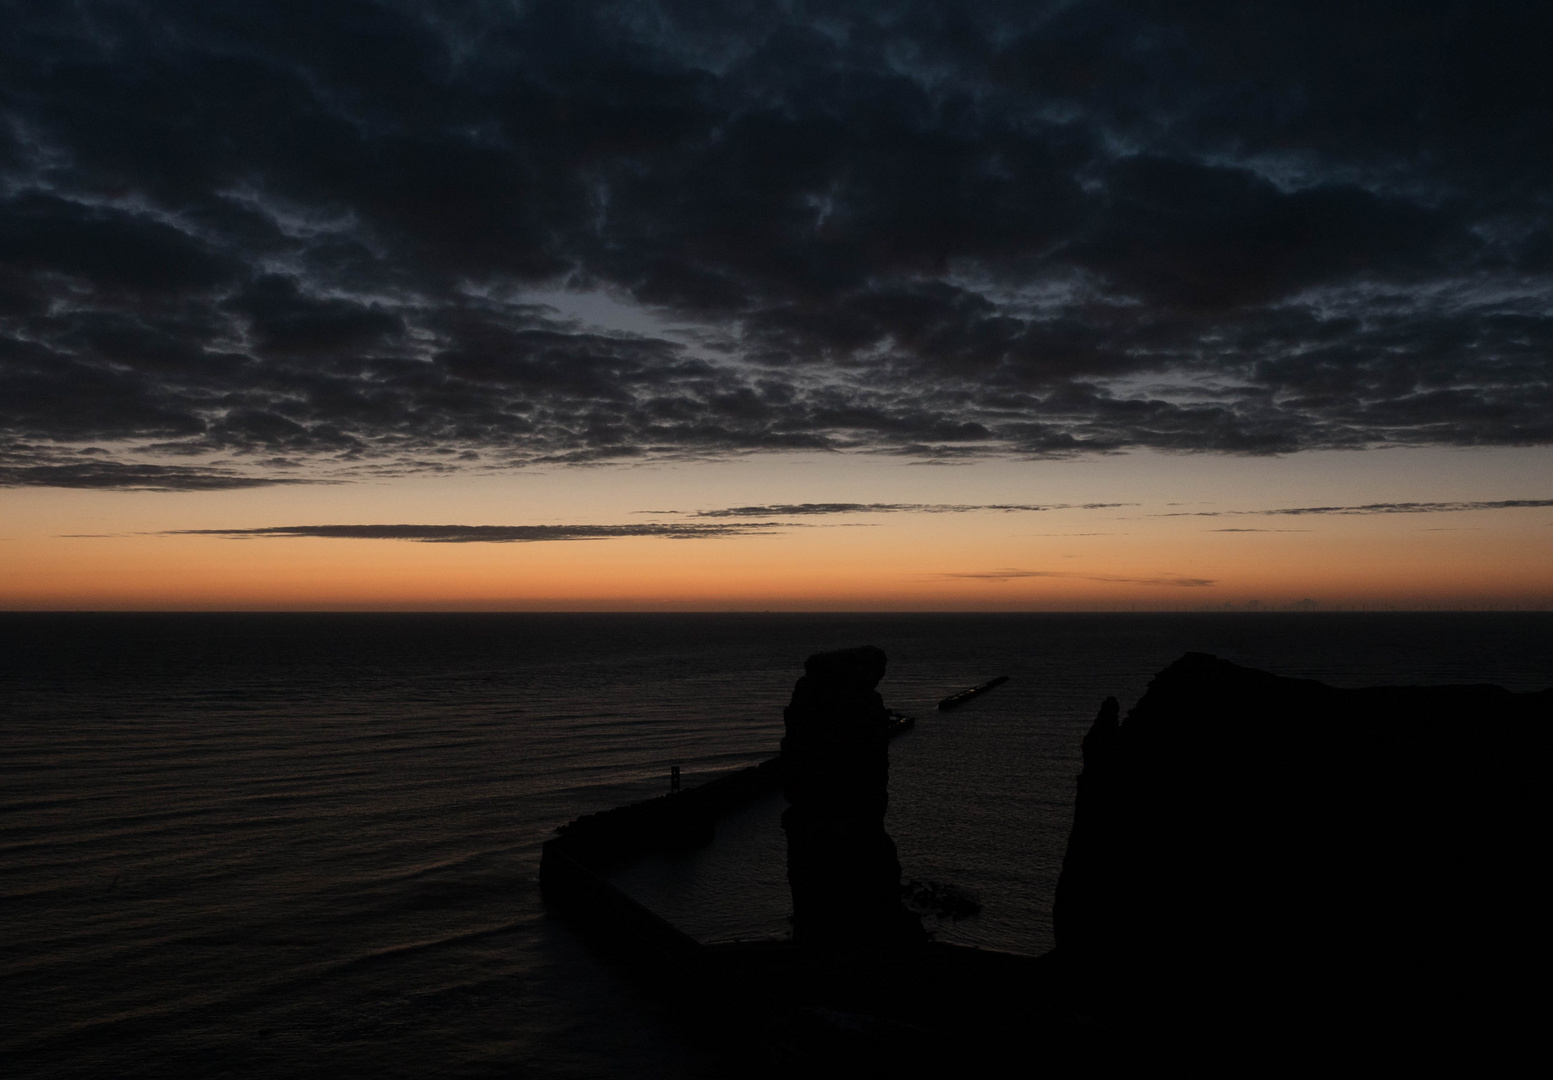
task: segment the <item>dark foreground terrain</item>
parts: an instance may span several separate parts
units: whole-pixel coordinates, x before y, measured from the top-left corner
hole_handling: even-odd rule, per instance
[[[900,868],[884,824],[887,716],[875,687],[886,666],[878,649],[811,656],[788,709],[782,758],[704,788],[577,822],[546,847],[546,886],[553,903],[625,950],[702,1017],[709,1035],[747,1046],[751,1062],[783,1075],[823,1062],[882,1067],[913,1076],[1024,1059],[1063,1076],[1148,1063],[1253,1071],[1345,1060],[1385,1066],[1488,1067],[1526,1042],[1537,961],[1531,896],[1543,831],[1537,794],[1553,691],[1515,694],[1492,686],[1334,688],[1315,681],[1280,677],[1193,652],[1160,672],[1127,716],[1108,698],[1084,742],[1084,766],[1055,908],[1057,949],[1038,958],[927,941],[900,905]],[[607,885],[602,870],[629,850],[706,842],[720,809],[780,781],[786,790],[789,874],[795,885],[794,941],[705,946]]]

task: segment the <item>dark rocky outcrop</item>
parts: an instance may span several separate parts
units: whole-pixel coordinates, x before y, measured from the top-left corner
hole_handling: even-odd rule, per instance
[[[1515,694],[1493,686],[1387,687],[1347,690],[1251,670],[1202,654],[1189,654],[1161,672],[1123,722],[1115,699],[1107,699],[1086,739],[1074,824],[1053,911],[1059,954],[1090,1005],[1145,1047],[1216,1051],[1264,1066],[1272,1058],[1326,1056],[1481,1060],[1509,1042],[1524,1019],[1519,977],[1540,975],[1531,898],[1544,848],[1540,790],[1553,693]]]
[[[794,939],[802,944],[834,947],[916,942],[925,939],[921,924],[901,903],[901,870],[895,846],[883,827],[887,804],[889,715],[876,688],[886,669],[886,655],[875,647],[866,647],[812,655],[784,713],[785,735],[781,743],[784,792],[790,804],[782,819],[788,846],[788,874],[793,896]]]

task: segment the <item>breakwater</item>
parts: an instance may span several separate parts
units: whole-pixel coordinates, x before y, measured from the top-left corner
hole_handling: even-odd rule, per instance
[[[687,850],[713,842],[717,821],[783,786],[783,759],[778,755],[755,765],[723,774],[698,785],[633,804],[585,815],[558,828],[557,835],[543,844],[539,879],[548,906],[584,920],[590,928],[638,951],[659,956],[675,970],[691,979],[710,979],[707,951],[701,944],[609,882],[609,871],[627,861],[657,852]],[[911,729],[916,721],[902,714],[891,714],[886,736],[893,737]]]
[[[704,1017],[712,1033],[759,1046],[763,1061],[784,1067],[797,1064],[803,1057],[764,997],[714,963],[712,951],[610,882],[608,872],[625,861],[655,852],[681,850],[705,845],[714,839],[716,819],[777,788],[781,782],[781,758],[776,758],[723,775],[703,784],[641,802],[583,816],[563,826],[542,847],[540,882],[546,905],[574,921],[643,974],[651,983],[688,1003],[695,1014]]]

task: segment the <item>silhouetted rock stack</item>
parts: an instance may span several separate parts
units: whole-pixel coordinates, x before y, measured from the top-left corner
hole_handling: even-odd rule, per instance
[[[811,946],[871,946],[922,941],[925,936],[919,921],[901,903],[901,870],[895,846],[882,825],[888,801],[887,712],[875,688],[885,672],[886,655],[875,647],[864,647],[809,656],[784,715],[786,732],[781,744],[785,795],[790,805],[782,817],[788,845],[788,874],[793,893],[795,941]]]
[[[1084,742],[1084,768],[1054,913],[1059,955],[1084,987],[1091,1006],[1145,1046],[1217,1050],[1255,1060],[1323,1054],[1482,1058],[1511,1043],[1527,1009],[1514,969],[1535,980],[1533,874],[1545,851],[1539,795],[1553,691],[1517,695],[1493,686],[1336,688],[1243,668],[1204,654],[1189,654],[1157,675],[1123,723],[1115,699],[1108,699]]]

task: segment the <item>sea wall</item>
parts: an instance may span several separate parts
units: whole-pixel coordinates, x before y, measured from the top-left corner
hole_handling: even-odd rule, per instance
[[[557,840],[549,842],[585,864],[600,869],[653,851],[692,848],[713,840],[716,819],[779,787],[783,779],[781,758],[773,758],[759,764],[728,773],[694,787],[640,802],[583,816],[559,828]]]

